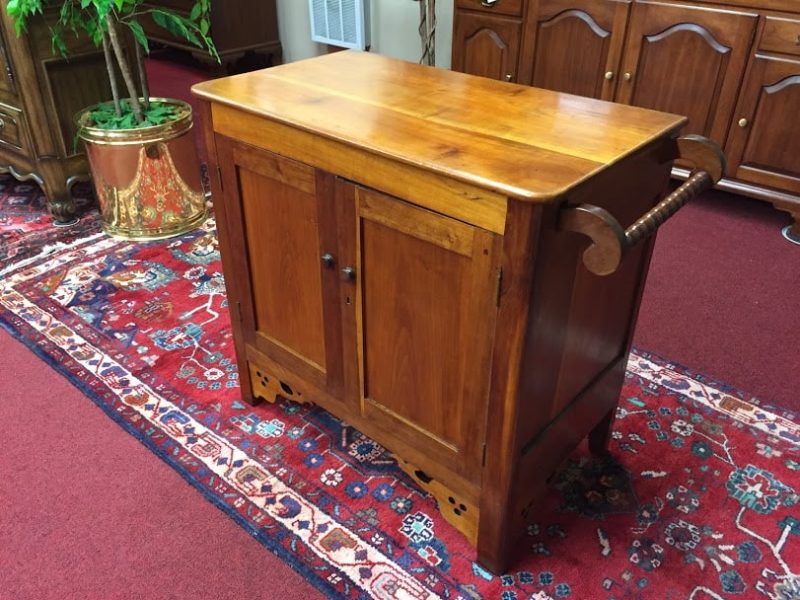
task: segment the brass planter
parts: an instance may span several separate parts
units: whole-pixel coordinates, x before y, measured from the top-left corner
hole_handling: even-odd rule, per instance
[[[137,129],[107,130],[87,125],[91,108],[82,111],[77,118],[79,137],[83,140],[99,205],[104,232],[111,235],[131,239],[160,239],[178,235],[193,229],[205,220],[207,213],[196,146],[192,134],[192,108],[186,102],[152,97],[151,102],[169,103],[179,107],[180,115],[176,120],[160,125]]]

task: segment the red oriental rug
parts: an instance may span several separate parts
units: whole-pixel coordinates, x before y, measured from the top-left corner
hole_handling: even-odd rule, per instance
[[[595,460],[578,450],[554,478],[552,490],[519,545],[511,572],[494,577],[474,562],[475,554],[461,535],[439,516],[433,499],[419,491],[382,447],[321,409],[283,402],[252,407],[241,402],[214,222],[177,239],[135,244],[96,233],[88,218],[81,235],[53,241],[40,253],[17,251],[0,264],[0,323],[72,382],[113,419],[184,477],[192,486],[331,598],[559,599],[688,598],[699,600],[727,598],[800,599],[800,426],[778,410],[760,405],[752,398],[647,353],[633,352],[610,446],[614,458]]]

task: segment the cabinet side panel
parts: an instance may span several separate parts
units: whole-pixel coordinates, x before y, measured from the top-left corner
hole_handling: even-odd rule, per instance
[[[592,274],[583,265],[582,254],[587,245],[587,237],[558,230],[558,205],[545,210],[537,267],[538,275],[532,297],[533,302],[529,333],[521,381],[521,395],[519,448],[529,446],[539,432],[562,413],[587,386],[627,352],[649,256],[649,245],[646,241],[630,251],[615,274],[603,277]],[[587,203],[605,208],[626,228],[659,200],[667,187],[673,153],[672,142],[665,140],[596,177],[565,200],[569,205]],[[585,436],[594,424],[586,423]]]
[[[317,206],[313,190],[313,175],[307,182],[312,188],[303,190],[283,181],[239,167],[239,182],[246,235],[256,320],[256,330],[270,341],[322,367],[325,363],[325,344],[323,322],[322,289],[320,270]]]

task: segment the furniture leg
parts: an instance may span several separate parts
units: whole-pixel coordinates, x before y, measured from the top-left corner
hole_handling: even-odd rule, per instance
[[[589,433],[588,438],[589,449],[592,454],[596,456],[600,456],[608,453],[608,444],[613,424],[615,419],[616,407],[607,412],[602,419]]]
[[[63,169],[56,163],[40,162],[39,167],[43,180],[43,187],[47,200],[48,208],[54,219],[54,226],[65,227],[75,224],[78,220],[76,207],[71,194],[71,187],[74,182],[73,178],[67,178]]]

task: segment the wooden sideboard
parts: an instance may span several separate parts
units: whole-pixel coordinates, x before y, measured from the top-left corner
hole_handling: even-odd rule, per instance
[[[720,187],[774,203],[775,207],[793,214],[793,233],[800,238],[800,119],[793,117],[800,112],[800,6],[796,0],[708,0],[691,2],[651,0],[456,0],[452,62],[454,69],[478,75],[665,111],[689,117],[686,132],[705,135],[722,145],[729,159],[728,168]]]
[[[282,46],[279,38],[276,0],[210,0],[210,35],[219,54],[223,70],[233,71],[238,61],[249,54],[261,56],[264,60],[263,67],[282,63]],[[217,63],[203,50],[171,35],[165,30],[157,26],[149,19],[143,19],[143,26],[148,38],[163,45],[189,51],[195,59],[214,69],[218,68]],[[188,15],[195,4],[195,0],[151,0],[144,3],[146,7],[161,6]]]
[[[43,188],[56,224],[67,224],[75,219],[75,207],[70,195],[71,184],[78,179],[87,179],[89,171],[85,157],[74,144],[76,129],[73,117],[82,109],[110,97],[109,87],[102,50],[97,50],[87,39],[65,36],[70,54],[68,59],[52,53],[49,25],[58,15],[51,9],[30,21],[28,31],[21,36],[16,35],[13,24],[3,6],[0,17],[0,171],[10,173],[18,179],[35,181]]]
[[[723,159],[706,142],[674,139],[686,120],[682,117],[435,69],[360,52],[349,51],[195,85],[210,155],[213,192],[243,395],[248,400],[284,398],[317,403],[390,449],[418,484],[437,498],[441,513],[476,545],[479,561],[495,572],[505,571],[512,543],[558,464],[588,433],[593,450],[603,450],[621,387],[636,313],[648,265],[651,242],[634,243],[683,202],[721,176]],[[667,188],[673,159],[680,154],[705,167],[626,234],[621,230],[653,207]]]

